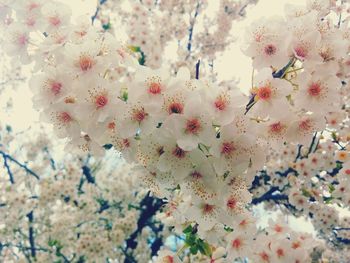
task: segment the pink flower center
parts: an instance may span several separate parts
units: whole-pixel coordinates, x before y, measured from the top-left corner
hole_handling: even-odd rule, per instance
[[[279,233],[281,233],[283,231],[283,227],[282,227],[279,225],[275,225],[274,230]]]
[[[197,180],[202,178],[203,177],[201,173],[197,171],[193,171],[191,174],[191,176],[192,178]]]
[[[242,245],[242,243],[240,239],[238,238],[237,238],[233,240],[232,243],[232,247],[235,249],[239,249]]]
[[[244,226],[248,224],[248,221],[246,219],[242,220],[239,224],[240,226]]]
[[[223,96],[219,96],[215,101],[214,104],[216,109],[219,109],[217,110],[222,111],[226,109],[227,105],[227,101]]]
[[[261,42],[263,38],[263,34],[256,32],[255,34],[255,38],[254,36],[256,42]]]
[[[337,124],[337,120],[335,119],[333,119],[328,122],[332,125],[336,125]]]
[[[180,159],[182,159],[186,156],[186,152],[178,146],[175,146],[177,147],[173,150],[172,154],[176,157]]]
[[[115,122],[110,122],[109,124],[108,122],[107,128],[111,130],[113,130],[117,127],[116,126]]]
[[[58,82],[52,82],[51,85],[51,91],[55,96],[59,94],[61,92],[62,84]]]
[[[208,204],[204,204],[203,209],[204,214],[211,214],[214,210],[215,206],[213,205]]]
[[[315,97],[320,95],[321,91],[321,85],[318,83],[312,83],[308,88],[308,94],[311,96]]]
[[[32,26],[35,25],[36,20],[32,17],[28,17],[26,21],[26,23],[28,26]]]
[[[278,257],[283,257],[284,255],[285,254],[283,249],[282,248],[278,248],[276,252]]]
[[[292,247],[293,249],[297,249],[297,248],[301,247],[301,245],[299,241],[296,241],[292,243]]]
[[[311,120],[304,120],[300,122],[299,125],[299,129],[306,131],[310,130],[312,127],[310,121]]]
[[[276,52],[276,47],[274,45],[270,44],[266,46],[265,45],[264,51],[266,55],[270,56],[275,54]]]
[[[162,263],[174,263],[174,260],[172,256],[168,255],[164,257],[163,256]]]
[[[305,59],[307,56],[307,51],[304,47],[300,46],[299,46],[295,48],[294,51],[296,57],[301,59]]]
[[[69,113],[65,112],[61,112],[58,117],[61,122],[64,123],[68,123],[73,120],[72,119],[72,118]]]
[[[75,34],[79,37],[83,37],[88,33],[84,30],[80,31],[75,31]]]
[[[33,2],[29,4],[28,9],[30,11],[31,11],[36,8],[40,6],[37,4],[38,3]]]
[[[346,175],[350,175],[350,169],[346,169],[345,172]]]
[[[228,208],[232,209],[236,208],[237,202],[238,201],[234,198],[230,198],[227,202],[227,204],[226,204]]]
[[[54,26],[56,26],[60,25],[61,21],[59,17],[57,16],[53,16],[48,18],[50,24]]]
[[[201,128],[201,124],[199,120],[196,118],[192,119],[187,120],[186,125],[185,132],[187,133],[194,134],[198,134],[198,132],[199,132]]]
[[[153,82],[149,84],[148,87],[149,87],[148,89],[149,93],[154,94],[152,95],[160,94],[162,90],[162,87],[160,83],[157,83]]]
[[[79,61],[79,65],[82,71],[87,71],[91,69],[95,63],[95,62],[90,56],[86,55],[82,55],[81,57],[80,55]]]
[[[65,42],[66,38],[67,37],[63,35],[59,36],[61,35],[57,35],[55,38],[55,43],[58,44],[63,44]]]
[[[122,49],[118,49],[117,52],[120,56],[120,57],[124,59],[126,56],[126,54],[124,50]],[[84,33],[84,34],[85,35],[87,32]]]
[[[19,36],[18,39],[18,44],[22,46],[26,45],[28,41],[28,39],[26,35],[24,34],[23,34]]]
[[[170,104],[168,108],[168,113],[170,114],[174,113],[179,114],[183,113],[183,104],[176,102],[174,102]]]
[[[269,262],[269,257],[267,253],[265,252],[261,252],[259,255],[262,260],[268,262]]]
[[[103,108],[103,107],[107,105],[108,101],[108,98],[107,97],[103,95],[100,95],[96,97],[95,102],[97,109]]]
[[[270,131],[274,133],[281,133],[283,129],[283,124],[282,126],[280,122],[276,122],[278,123],[274,123],[269,126],[270,127]]]
[[[132,119],[135,121],[139,122],[139,123],[143,121],[147,116],[148,115],[145,111],[144,108],[139,108],[141,109],[135,109],[133,110]]]
[[[130,146],[130,141],[127,139],[123,139],[122,144],[124,148],[129,148]]]
[[[229,155],[236,150],[235,146],[234,146],[233,142],[224,142],[221,147],[221,154],[228,155]]]
[[[271,88],[268,86],[264,87],[262,87],[258,89],[257,95],[259,99],[265,100],[269,100],[271,98],[272,92]]]

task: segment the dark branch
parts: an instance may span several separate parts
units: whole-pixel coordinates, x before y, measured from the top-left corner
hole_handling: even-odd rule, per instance
[[[288,200],[288,196],[280,194],[276,194],[276,193],[279,189],[280,188],[274,186],[264,194],[261,196],[257,198],[254,198],[251,203],[255,205],[265,201],[280,200]]]
[[[126,245],[125,254],[128,249],[133,250],[137,247],[137,238],[142,232],[143,228],[144,228],[149,225],[150,222],[152,218],[159,210],[164,204],[164,201],[160,199],[150,196],[150,192],[148,192],[148,194],[144,197],[140,203],[140,207],[142,208],[137,224],[137,228],[130,236],[126,241]],[[135,263],[130,258],[126,257],[124,263]],[[157,246],[155,244],[154,250]],[[154,253],[153,249],[151,253]]]
[[[196,75],[195,77],[198,81],[199,77],[199,72],[200,64],[200,60],[198,60],[198,62],[196,64]]]
[[[190,23],[189,34],[188,42],[187,46],[188,54],[186,58],[186,60],[189,56],[191,52],[192,46],[193,31],[197,16],[198,16],[199,12],[200,5],[200,1],[198,1],[195,9],[195,13],[193,18]]]
[[[7,160],[8,160],[14,163],[23,169],[29,174],[33,176],[37,179],[39,180],[40,178],[39,176],[25,165],[21,163],[15,159],[11,156],[2,151],[0,151],[0,154],[3,156],[4,160],[4,164],[7,169],[9,173],[10,179],[11,181],[11,175],[13,175],[10,170],[8,165]],[[14,180],[12,177],[12,181],[14,182]]]
[[[91,169],[87,166],[85,165],[82,167],[83,173],[88,183],[96,184],[95,183],[95,179],[92,175],[91,173]]]
[[[32,210],[27,216],[29,223],[29,239],[31,255],[34,259],[36,255],[35,241],[34,238],[34,231],[33,227],[34,215]]]
[[[94,23],[94,22],[96,19],[100,10],[100,5],[102,5],[108,0],[100,0],[99,3],[99,4],[96,8],[96,10],[94,14],[91,18],[92,26]]]

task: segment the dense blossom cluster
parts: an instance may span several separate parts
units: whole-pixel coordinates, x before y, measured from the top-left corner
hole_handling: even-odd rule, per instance
[[[334,130],[324,131],[324,135],[317,136],[310,147],[299,146],[297,150],[295,147],[286,146],[280,153],[271,153],[271,159],[267,164],[267,169],[261,172],[260,176],[252,190],[256,203],[264,202],[269,209],[276,209],[272,204],[280,204],[286,212],[299,217],[309,215],[312,223],[319,236],[328,242],[330,247],[340,247],[344,250],[344,254],[333,253],[327,257],[332,258],[336,262],[346,262],[350,259],[345,246],[350,242],[349,235],[349,213],[344,211],[349,211],[349,193],[347,190],[349,186],[349,153],[343,145],[346,145],[348,140],[346,137],[339,137]],[[347,122],[343,122],[342,120],[337,124],[339,133],[341,133],[346,130]],[[334,127],[334,123],[326,125]]]
[[[59,2],[34,0],[6,3],[2,0],[4,6],[2,10],[6,36],[4,48],[7,53],[25,63],[34,62],[36,73],[29,83],[34,93],[34,102],[42,117],[52,123],[58,136],[70,139],[70,144],[98,155],[113,147],[129,162],[138,164],[135,170],[156,196],[168,198],[167,209],[158,217],[179,230],[191,226],[190,235],[199,235],[184,246],[211,257],[211,262],[230,262],[237,258],[263,262],[310,262],[313,249],[317,246],[312,237],[291,230],[281,222],[270,224],[265,233],[258,233],[249,205],[271,200],[280,202],[297,217],[302,212],[311,215],[313,224],[323,238],[345,244],[349,242],[349,218],[338,218],[336,208],[328,204],[332,202],[348,208],[350,197],[347,189],[349,185],[348,119],[349,91],[349,52],[348,4],[335,1],[308,1],[306,6],[289,6],[286,18],[264,18],[255,22],[247,32],[245,54],[253,59],[253,78],[249,97],[242,94],[237,88],[216,84],[201,74],[199,61],[194,68],[194,60],[203,52],[212,60],[219,49],[203,48],[214,41],[225,42],[231,27],[230,22],[251,0],[235,5],[229,1],[220,1],[220,10],[226,15],[218,17],[218,24],[225,29],[207,37],[209,30],[197,36],[200,51],[196,56],[192,51],[193,26],[198,14],[208,3],[189,1],[174,8],[172,1],[160,3],[153,11],[153,1],[133,4],[134,16],[124,18],[130,21],[127,31],[133,48],[124,47],[116,37],[90,25],[90,19],[80,18],[78,23],[71,24],[71,10]],[[186,35],[185,28],[189,27],[189,39],[187,47],[179,56],[186,65],[189,60],[195,70],[195,74],[185,67],[176,68],[176,76],[170,74],[168,69],[160,67],[161,55],[167,43],[172,38],[184,39]],[[162,251],[157,260],[161,262],[180,262],[181,251],[175,255],[169,251]],[[162,22],[173,9],[179,13],[173,17],[177,21],[166,28],[161,27]],[[152,38],[146,28],[164,29],[160,39]],[[152,67],[140,66],[132,51],[139,52],[148,63],[141,62]],[[189,25],[181,14],[184,9],[191,13]],[[327,249],[328,258],[336,258]],[[208,250],[205,240],[214,247]],[[96,247],[103,241],[95,239]],[[345,261],[347,250],[343,249]],[[157,16],[159,10],[165,14]]]
[[[137,47],[141,53],[141,62],[152,68],[157,68],[170,65],[172,71],[176,72],[180,66],[188,66],[194,75],[194,65],[199,58],[202,61],[201,66],[201,74],[205,73],[215,78],[215,72],[213,71],[214,61],[220,52],[224,51],[236,39],[231,33],[232,23],[245,17],[245,10],[248,6],[256,3],[256,0],[242,0],[238,1],[222,0],[213,2],[205,0],[183,0],[179,1],[101,1],[96,14],[96,20],[99,20],[102,27],[109,32],[116,35],[120,34],[120,29],[127,25],[125,29],[127,40],[130,46]],[[173,56],[169,55],[170,50],[175,50]],[[215,9],[215,17],[211,12]]]
[[[112,165],[107,161],[98,161],[88,156],[65,157],[63,161],[57,162],[52,155],[52,145],[46,136],[42,134],[36,139],[23,144],[20,154],[14,148],[19,139],[9,128],[1,130],[0,159],[4,164],[4,169],[0,169],[2,175],[8,174],[9,178],[1,177],[0,186],[2,193],[0,201],[0,261],[5,262],[18,262],[26,259],[30,260],[35,258],[39,262],[63,261],[68,262],[83,260],[102,262],[101,259],[122,260],[127,257],[140,257],[151,258],[152,250],[149,244],[148,238],[153,236],[156,240],[163,230],[153,233],[150,226],[157,227],[157,221],[150,216],[148,225],[139,230],[138,221],[146,203],[150,197],[140,186],[135,176],[131,176],[132,171],[131,166],[120,161],[119,165]],[[137,247],[128,247],[124,242],[128,239],[137,243]]]
[[[247,188],[257,169],[264,161],[262,143],[254,142],[253,134],[247,134],[243,116],[244,100],[238,91],[232,91],[201,80],[191,79],[189,71],[182,67],[174,78],[162,70],[154,70],[136,65],[132,57],[125,52],[111,35],[98,33],[92,28],[86,28],[81,25],[66,28],[67,33],[53,49],[45,52],[44,60],[35,62],[46,67],[30,81],[35,94],[35,106],[42,108],[42,115],[54,123],[56,132],[63,137],[69,137],[84,150],[101,151],[102,147],[111,144],[129,161],[136,161],[146,168],[146,179],[152,188],[158,188],[159,196],[167,196],[165,189],[178,186],[192,194],[195,199],[194,210],[198,213],[192,218],[200,220],[202,214],[206,215],[200,227],[212,228],[216,223],[231,224],[235,215],[244,212],[244,204],[250,202]],[[69,13],[62,5],[61,13],[54,17],[61,22],[56,30],[42,32],[46,37],[40,45],[44,46],[54,33],[65,28]],[[23,53],[16,53],[27,57],[31,55],[27,46],[23,46]],[[128,66],[133,66],[132,79],[127,76]],[[26,7],[21,5],[15,13],[19,14]],[[44,4],[40,11],[47,10],[51,5]],[[218,190],[224,188],[228,189],[220,194]],[[57,10],[59,3],[51,7]],[[12,23],[9,27],[9,35],[13,27]]]
[[[310,262],[314,259],[320,259],[319,255],[314,256],[320,251],[324,251],[325,247],[322,241],[307,233],[293,231],[287,224],[287,221],[281,217],[276,220],[269,220],[268,225],[262,228],[257,226],[259,222],[252,214],[247,214],[234,219],[237,220],[232,227],[224,229],[217,227],[203,234],[198,227],[198,235],[208,241],[212,247],[211,262],[221,263],[222,262],[234,262],[239,259],[243,261],[247,258],[253,262]],[[173,201],[168,209],[164,210],[164,212],[158,215],[161,221],[169,225],[173,225],[181,231],[182,225],[178,223],[179,212],[175,213],[173,209],[176,205],[184,206],[181,196],[177,196],[177,204]],[[195,262],[206,262],[203,256],[197,255],[185,255],[182,262],[186,262],[186,256]],[[157,262],[162,262],[161,259],[169,255],[175,258],[182,255],[178,253],[176,256],[170,254],[160,255]]]

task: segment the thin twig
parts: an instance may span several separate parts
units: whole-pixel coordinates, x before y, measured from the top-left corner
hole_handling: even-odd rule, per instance
[[[23,169],[29,174],[33,176],[37,179],[39,180],[40,178],[39,176],[25,165],[21,163],[15,159],[11,156],[2,151],[0,151],[0,153],[3,157],[5,161],[4,160],[5,167],[8,168],[10,167],[5,165],[9,165],[7,164],[7,160],[9,160],[14,163],[16,164]],[[9,174],[10,178],[12,174],[13,175],[11,171],[11,175]],[[8,173],[10,170],[11,169],[8,169]],[[14,183],[14,178],[13,181]],[[6,161],[6,164],[5,163]],[[11,181],[11,178],[10,179]]]

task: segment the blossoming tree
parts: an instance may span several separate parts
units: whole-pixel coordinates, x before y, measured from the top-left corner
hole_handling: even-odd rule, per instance
[[[136,181],[142,181],[153,197],[140,189],[135,192],[151,201],[152,219],[158,209],[157,220],[172,229],[173,245],[158,251],[162,243],[156,243],[160,231],[156,224],[153,236],[139,240],[143,246],[139,250],[135,239],[135,215],[122,226],[117,222],[125,220],[128,213],[118,206],[114,198],[122,198],[122,204],[131,200],[130,191],[120,195],[120,190],[112,187],[114,180],[119,180],[119,187],[130,179],[117,172],[103,178],[100,186],[91,178],[90,168],[80,164],[86,179],[70,183],[79,187],[69,190],[60,188],[60,176],[40,183],[41,213],[61,213],[68,218],[71,210],[77,213],[72,224],[78,227],[68,234],[67,225],[46,225],[33,234],[34,211],[27,205],[25,212],[29,222],[29,251],[21,241],[16,245],[28,261],[52,259],[52,249],[65,262],[149,262],[276,262],[349,262],[350,218],[344,211],[349,209],[349,114],[349,5],[346,1],[326,0],[307,0],[303,6],[288,5],[285,16],[257,19],[245,30],[243,52],[252,59],[252,81],[248,96],[237,88],[234,81],[219,83],[213,66],[216,58],[236,38],[231,33],[232,21],[243,18],[247,7],[256,1],[220,1],[217,16],[213,19],[209,14],[210,1],[100,1],[92,17],[79,17],[76,22],[72,21],[70,8],[58,1],[11,1],[1,0],[1,16],[4,32],[3,47],[8,56],[32,66],[30,88],[34,94],[33,101],[43,120],[52,124],[56,135],[67,140],[67,150],[79,149],[98,158],[108,151],[117,151],[130,164]],[[258,226],[254,208],[262,202],[265,210],[278,211],[284,215],[262,228]],[[313,235],[296,231],[287,222],[287,216],[308,219],[316,229]],[[8,162],[12,160],[4,152],[3,157],[10,183],[18,187]],[[65,183],[75,179],[73,168],[61,174]],[[45,247],[33,246],[33,238],[43,235]],[[84,180],[90,183],[83,200],[79,200]],[[58,207],[50,205],[52,194],[62,199]],[[177,44],[177,54],[170,54],[167,48],[172,43]],[[45,240],[45,231],[53,231],[57,238]],[[85,213],[91,214],[91,219],[81,218]],[[22,163],[13,162],[30,173]],[[46,253],[35,253],[39,249],[50,250]],[[10,245],[17,237],[9,236]],[[120,39],[122,29],[127,39]],[[109,208],[121,209],[115,214]],[[9,207],[21,207],[18,202]]]

